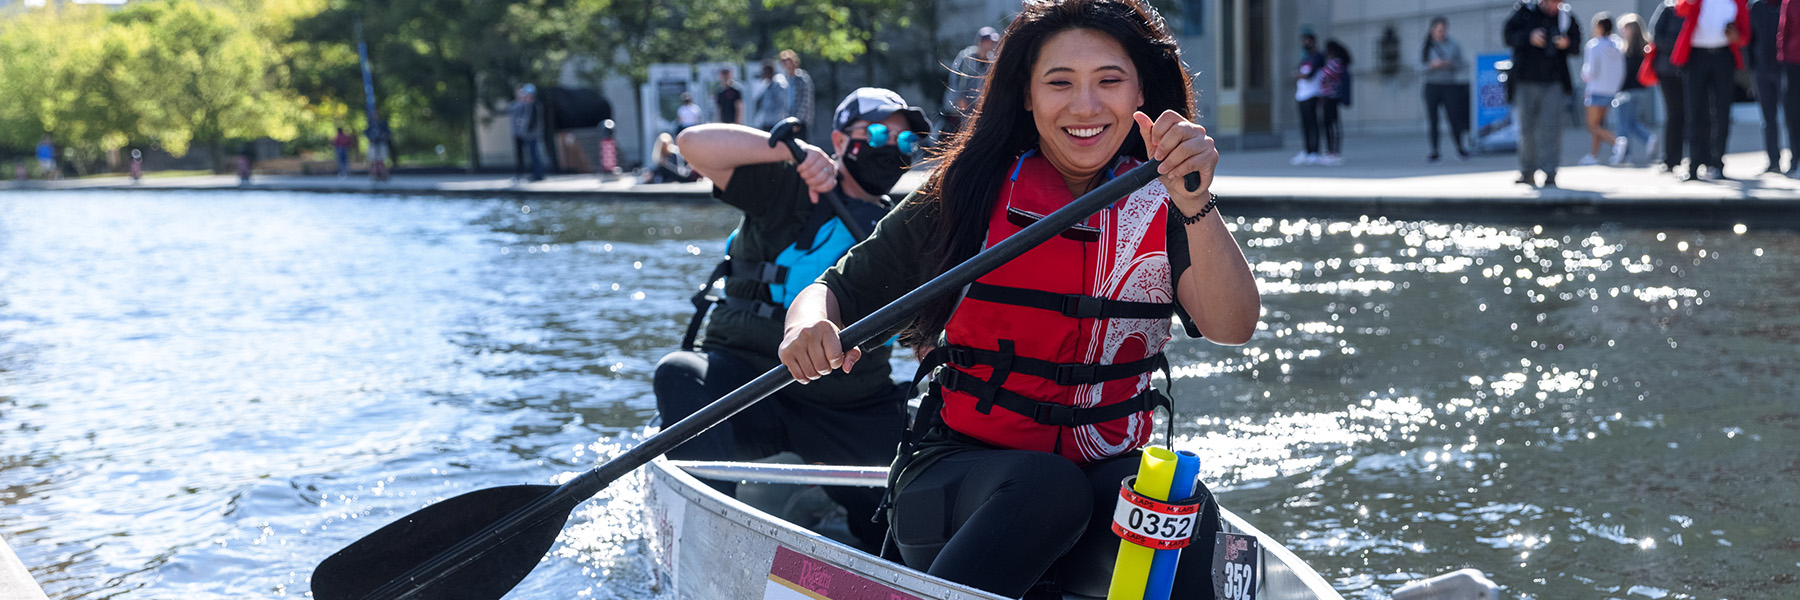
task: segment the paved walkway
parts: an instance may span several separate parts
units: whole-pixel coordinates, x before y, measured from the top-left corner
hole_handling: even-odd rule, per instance
[[[1517,184],[1517,158],[1511,153],[1477,156],[1466,162],[1449,160],[1437,165],[1424,165],[1425,144],[1422,135],[1360,135],[1346,140],[1345,165],[1333,167],[1289,165],[1295,145],[1280,150],[1226,151],[1214,191],[1224,198],[1229,214],[1354,217],[1360,215],[1412,218],[1478,217],[1536,222],[1618,220],[1714,227],[1743,223],[1800,227],[1800,180],[1759,173],[1767,163],[1760,151],[1760,126],[1754,123],[1735,127],[1726,166],[1727,182],[1683,182],[1650,166],[1564,166],[1558,175],[1559,188],[1539,189]],[[363,178],[338,179],[334,176],[258,176],[249,186],[240,186],[233,175],[151,178],[135,184],[122,177],[56,181],[0,182],[0,189],[212,190],[251,189],[327,192],[413,193],[486,196],[513,195],[660,201],[704,201],[709,197],[706,183],[638,185],[633,177],[560,176],[533,183],[514,183],[508,176],[484,175],[402,175],[380,185]],[[1564,163],[1573,164],[1587,148],[1586,133],[1571,128],[1564,137]],[[908,191],[923,181],[924,173],[916,171],[903,178],[896,191]]]

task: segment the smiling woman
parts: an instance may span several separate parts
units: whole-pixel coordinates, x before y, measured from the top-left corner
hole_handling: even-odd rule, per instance
[[[1032,115],[1037,131],[1043,134],[1038,143],[1043,155],[1065,179],[1072,193],[1081,194],[1093,186],[1098,173],[1112,162],[1126,135],[1132,133],[1133,115],[1144,102],[1142,87],[1136,70],[1121,44],[1110,36],[1091,29],[1070,29],[1055,35],[1044,44],[1034,67],[1024,107]]]
[[[1061,592],[1104,597],[1119,543],[1108,528],[1120,481],[1134,471],[1152,430],[1151,412],[1169,400],[1150,385],[1150,374],[1164,364],[1173,315],[1180,314],[1189,335],[1233,345],[1250,339],[1260,308],[1254,278],[1208,193],[1218,156],[1213,140],[1194,122],[1192,89],[1173,38],[1155,9],[1135,0],[1028,1],[1004,37],[975,116],[942,154],[943,166],[862,244],[793,301],[780,356],[796,379],[807,382],[838,368],[853,369],[861,353],[842,351],[838,330],[993,246],[1144,161],[1160,160],[1159,179],[969,285],[962,297],[938,301],[908,327],[903,338],[922,353],[920,373],[934,381],[891,474],[892,538],[908,567],[1009,597],[1059,597]],[[1201,542],[1182,554],[1176,597],[1211,595],[1211,544]],[[1216,506],[1202,485],[1195,494],[1208,506],[1194,537],[1207,541],[1218,526]]]

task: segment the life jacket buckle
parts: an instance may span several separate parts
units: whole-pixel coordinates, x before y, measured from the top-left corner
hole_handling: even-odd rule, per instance
[[[757,317],[765,319],[774,319],[777,309],[775,305],[758,301],[755,305],[754,313]]]
[[[1097,378],[1098,368],[1094,365],[1088,364],[1065,364],[1056,366],[1055,381],[1058,385],[1071,386],[1094,383]]]
[[[1032,419],[1040,424],[1065,427],[1074,426],[1076,422],[1076,407],[1068,405],[1041,402],[1036,405]]]
[[[771,262],[760,263],[755,277],[759,281],[769,283],[782,282],[785,278],[785,272],[786,268],[775,264]]]
[[[948,362],[953,365],[965,368],[969,368],[978,364],[976,359],[968,349],[960,347],[951,347],[946,349],[946,357]]]
[[[1064,296],[1061,312],[1064,316],[1075,318],[1095,318],[1102,315],[1103,300],[1097,297],[1075,294],[1069,294]]]

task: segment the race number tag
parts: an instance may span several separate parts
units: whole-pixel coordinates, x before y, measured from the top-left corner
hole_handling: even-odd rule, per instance
[[[1203,498],[1191,499],[1182,503],[1168,503],[1152,499],[1139,494],[1132,489],[1135,477],[1126,478],[1120,490],[1120,498],[1115,508],[1112,530],[1123,539],[1138,545],[1155,549],[1178,549],[1188,546],[1198,517]]]
[[[1260,550],[1257,540],[1253,535],[1219,532],[1215,543],[1213,571],[1217,598],[1221,600],[1253,600],[1257,597],[1260,586]]]

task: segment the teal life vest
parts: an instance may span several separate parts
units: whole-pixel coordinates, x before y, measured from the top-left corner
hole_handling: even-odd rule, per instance
[[[825,204],[821,203],[814,207],[794,242],[785,247],[771,262],[735,257],[733,249],[739,232],[734,230],[727,240],[727,258],[719,263],[691,300],[696,310],[682,341],[682,350],[693,350],[698,333],[707,313],[715,305],[746,312],[760,318],[782,320],[797,294],[835,264],[858,241]],[[753,281],[767,290],[770,301],[713,293],[720,279]],[[864,230],[873,230],[874,225],[887,211],[886,203],[878,205],[850,200],[848,208],[854,218],[863,222]]]

